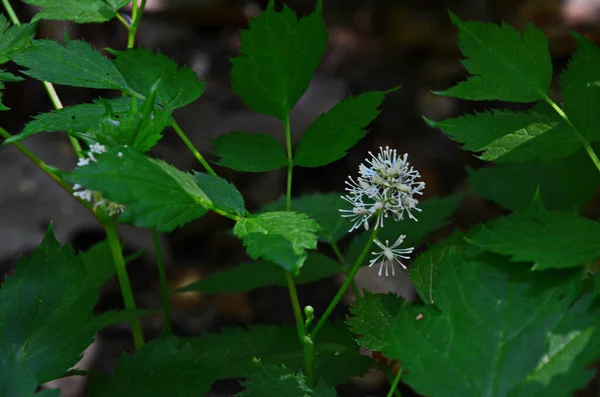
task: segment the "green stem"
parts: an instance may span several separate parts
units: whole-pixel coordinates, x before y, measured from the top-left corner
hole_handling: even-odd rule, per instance
[[[157,265],[159,273],[161,291],[161,295],[163,303],[163,309],[165,321],[165,331],[168,336],[172,335],[172,320],[170,303],[169,298],[169,291],[161,246],[158,232],[152,228],[151,233],[154,246]]]
[[[566,114],[548,95],[544,95],[545,100],[569,125],[571,127],[578,138],[581,141],[584,148],[588,154],[590,158],[598,170],[600,171],[600,160],[594,151],[589,142],[581,133],[571,122]]]
[[[186,135],[178,124],[174,119],[172,126],[176,132],[187,147],[210,175],[216,176],[216,173],[204,158],[189,140]]]
[[[400,368],[397,373],[392,382],[391,383],[390,389],[386,397],[390,397],[394,396],[401,397],[401,395],[397,387],[400,381],[402,374],[402,368]]]
[[[332,242],[331,245],[336,256],[338,260],[344,267],[345,273],[347,274],[351,271],[351,267],[339,249],[337,242]],[[354,279],[352,279],[351,287],[356,298],[357,299],[361,297],[362,295]]]
[[[355,276],[368,254],[373,241],[376,237],[378,229],[374,227],[368,241],[356,262],[352,268],[344,282],[321,318],[320,318],[311,334],[314,341],[318,332],[323,327],[335,308],[342,298],[345,293],[352,283]]]
[[[108,243],[111,250],[120,287],[126,309],[134,310],[136,307],[128,274],[126,268],[125,262],[115,225],[114,223],[108,223],[104,225]],[[141,328],[139,318],[136,317],[130,321],[133,339],[136,350],[144,345],[144,337]]]
[[[296,289],[294,278],[291,272],[286,271],[285,273],[286,279],[295,319],[298,337],[303,346],[305,361],[305,373],[308,385],[312,385],[314,380],[314,345],[310,337],[306,333],[306,331],[299,301]]]
[[[132,5],[132,23],[128,31],[128,40],[127,49],[133,48],[135,42],[135,38],[137,30],[141,21],[146,2],[146,0],[141,0],[141,3],[138,8],[138,0],[133,0]]]
[[[56,174],[51,167],[46,164],[32,152],[21,144],[17,142],[10,143],[15,147],[24,155],[53,180],[64,190],[88,210],[92,215],[98,219],[95,212],[92,204],[86,201],[73,196],[73,191],[70,185]],[[0,136],[1,136],[7,139],[12,136],[7,131],[0,127]]]
[[[292,149],[291,134],[290,119],[288,115],[284,121],[284,130],[286,142],[287,158],[288,158],[287,173],[286,199],[286,207],[289,212],[291,205],[291,194],[292,182],[293,160]]]
[[[118,13],[117,12],[116,17],[128,31],[131,30],[131,26],[125,19],[121,14]]]
[[[58,96],[54,87],[51,83],[44,81],[43,84],[56,110],[64,108]],[[21,24],[19,19],[11,5],[9,0],[2,0],[4,7],[9,15],[11,22],[15,25],[19,25]],[[82,149],[77,139],[69,135],[68,138],[75,151],[78,156]]]

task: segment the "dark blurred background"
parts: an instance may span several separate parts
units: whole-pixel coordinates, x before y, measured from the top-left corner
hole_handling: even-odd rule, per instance
[[[508,23],[522,29],[528,21],[542,29],[548,37],[557,72],[565,65],[576,44],[568,29],[576,30],[597,42],[600,37],[600,0],[324,0],[324,14],[331,33],[327,52],[310,88],[293,111],[292,126],[295,142],[314,119],[347,95],[373,90],[385,90],[401,84],[403,89],[387,96],[380,117],[371,124],[370,133],[344,158],[323,168],[295,168],[293,195],[343,190],[347,175],[354,175],[369,151],[387,145],[408,153],[411,163],[420,170],[427,185],[425,197],[444,196],[460,192],[467,193],[455,215],[454,224],[432,237],[433,242],[457,225],[466,227],[502,213],[501,209],[469,192],[465,185],[466,167],[479,167],[483,164],[439,132],[427,126],[420,116],[439,120],[466,112],[510,104],[466,102],[434,95],[429,91],[444,90],[465,77],[456,43],[456,30],[449,20],[447,9],[462,18]],[[156,49],[193,69],[206,83],[206,92],[198,101],[175,112],[175,117],[192,141],[209,160],[213,160],[209,139],[233,131],[264,132],[284,141],[282,127],[277,120],[251,112],[232,94],[229,83],[230,57],[236,56],[240,29],[247,27],[249,18],[258,14],[268,1],[226,0],[149,0],[137,38],[139,45]],[[105,238],[102,230],[88,213],[11,146],[0,149],[0,276],[10,272],[18,257],[38,245],[48,224],[52,220],[59,238],[82,250]],[[246,294],[205,296],[194,292],[173,296],[175,328],[179,335],[194,335],[228,326],[261,323],[294,324],[286,289],[265,288]],[[171,287],[183,286],[213,272],[225,270],[247,259],[240,242],[228,233],[232,225],[228,220],[210,214],[162,238]],[[149,250],[129,267],[138,307],[160,309],[160,294],[149,232],[123,227],[120,231],[129,254],[144,248]],[[30,80],[8,85],[3,102],[13,110],[0,113],[0,125],[14,135],[35,115],[52,109],[41,83]],[[59,21],[40,21],[37,36],[61,41],[66,31],[71,38],[84,38],[97,48],[125,49],[126,32],[116,20],[103,24],[78,25]],[[233,182],[242,193],[251,212],[283,195],[286,175],[283,170],[259,174],[240,173],[217,167],[217,173]],[[103,332],[90,349],[87,364],[109,372],[121,351],[132,349],[127,327],[114,327]],[[50,165],[69,171],[77,162],[65,134],[43,134],[26,140],[26,145]],[[171,130],[152,153],[182,169],[201,169],[198,163]],[[359,285],[377,292],[394,291],[412,300],[414,293],[406,277],[376,278],[376,269],[362,269],[358,277]],[[380,373],[375,371],[339,389],[340,396],[386,395],[387,383]],[[300,301],[322,309],[334,295],[341,280],[335,279],[300,286]],[[107,92],[60,86],[56,88],[65,106],[91,101]],[[98,311],[123,306],[116,280],[103,289]],[[63,385],[63,397],[85,396],[85,383],[75,377]],[[237,381],[216,383],[212,396],[228,396],[241,390]],[[142,319],[148,338],[157,335],[164,321],[158,316]],[[312,11],[316,0],[290,0],[285,3],[301,14]],[[14,0],[14,6],[22,21],[29,21],[36,9]],[[600,396],[598,385],[593,385],[580,396]],[[347,310],[342,305],[335,315],[343,319]],[[405,389],[405,396],[415,395]]]

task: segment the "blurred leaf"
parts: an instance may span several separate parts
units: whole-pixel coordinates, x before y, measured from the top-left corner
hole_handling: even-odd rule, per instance
[[[287,165],[287,158],[283,147],[276,139],[269,135],[257,133],[253,134],[237,131],[226,135],[222,135],[211,141],[214,147],[213,153],[221,158],[216,164],[239,171],[252,172],[263,172],[286,167]]]
[[[534,163],[512,164],[499,164],[489,167],[469,171],[468,183],[483,197],[494,201],[508,210],[514,210],[530,202],[538,186],[547,209],[565,209],[570,210],[583,208],[596,191],[600,183],[600,174],[583,149],[574,155],[568,158],[556,160],[550,163],[540,164]]]
[[[478,234],[467,240],[472,244],[494,253],[509,256],[513,262],[533,262],[533,269],[538,270],[553,268],[579,267],[600,259],[600,223],[582,217],[574,213],[554,211],[547,211],[538,195],[532,204],[502,218],[492,221],[489,226],[484,225]]]
[[[366,127],[381,113],[378,109],[388,92],[372,91],[353,97],[348,97],[339,103],[326,113],[322,114],[306,131],[298,143],[295,154],[294,161],[295,165],[306,167],[316,167],[326,165],[345,156],[348,150],[367,134]]]
[[[600,49],[591,42],[576,33],[573,33],[580,45],[573,55],[567,67],[561,76],[561,90],[564,101],[564,110],[570,121],[584,137],[594,141],[600,140],[600,133],[598,129],[600,122],[600,115],[596,110],[600,103],[600,72],[596,66],[600,61]]]
[[[313,13],[299,20],[291,9],[285,5],[281,12],[275,12],[274,1],[270,0],[266,9],[257,17],[250,20],[249,29],[241,32],[240,56],[231,59],[232,65],[231,77],[233,90],[251,110],[284,120],[308,87],[316,70],[320,63],[324,52],[328,34],[322,16],[322,2],[319,0]]]
[[[24,0],[26,3],[37,6],[42,7],[42,10],[34,16],[33,21],[37,21],[41,19],[60,20],[69,20],[78,23],[82,23],[103,22],[108,21],[115,17],[118,9],[131,2],[128,0],[60,0]]]
[[[166,232],[203,216],[212,205],[211,201],[194,180],[192,175],[182,172],[160,160],[150,158],[128,147],[118,146],[101,155],[98,160],[64,175],[65,179],[73,183],[77,183],[88,189],[101,192],[106,199],[127,206],[120,219],[124,222],[129,222],[136,226],[157,228],[159,231]]]
[[[122,354],[116,365],[115,376],[110,376],[98,373],[92,377],[89,393],[91,397],[110,397],[131,395],[138,397],[162,397],[166,396],[191,397],[197,397],[210,392],[213,383],[217,378],[220,366],[224,364],[221,357],[213,357],[210,361],[202,357],[189,346],[178,347],[176,340],[162,336],[148,343],[142,347],[133,355]]]
[[[340,216],[339,209],[343,207],[346,202],[342,200],[339,193],[315,193],[313,194],[307,194],[291,199],[291,208],[295,211],[308,214],[318,223],[321,228],[318,233],[320,239],[330,244],[335,243],[349,233],[348,228],[347,221]],[[286,202],[286,198],[284,196],[275,202],[266,205],[261,208],[261,211],[281,211],[285,210]]]
[[[541,31],[529,24],[522,34],[512,27],[505,24],[499,25],[481,22],[465,21],[450,13],[451,20],[459,30],[459,46],[466,59],[462,61],[464,67],[473,76],[440,94],[470,100],[496,100],[516,102],[533,102],[544,98],[550,85],[552,77],[552,68],[547,39]]]
[[[254,370],[247,381],[243,382],[243,385],[246,389],[237,395],[240,397],[333,397],[337,396],[335,388],[321,384],[314,390],[307,385],[305,376],[301,371],[296,373],[284,366],[264,365],[259,360],[255,360],[254,365]]]
[[[253,259],[262,258],[275,263],[297,276],[307,256],[306,249],[316,249],[317,241],[316,233],[319,228],[316,222],[305,214],[292,212],[268,212],[247,218],[243,218],[237,222],[233,230],[235,235],[242,239],[249,255]]]
[[[0,111],[7,110],[11,110],[3,104],[1,100],[3,95],[1,91],[5,88],[3,82],[15,82],[23,80],[21,77],[15,76],[10,73],[0,70]],[[5,141],[4,145],[7,141],[5,139]]]
[[[137,48],[124,51],[112,51],[116,56],[114,63],[132,90],[146,97],[150,95],[153,86],[159,82],[156,89],[156,102],[170,111],[193,102],[203,94],[205,85],[203,81],[198,80],[198,75],[192,70],[184,66],[180,66],[170,58],[162,54],[153,52],[144,48]]]
[[[531,112],[493,111],[444,120],[440,122],[427,121],[430,126],[439,128],[456,141],[463,144],[462,149],[476,152],[483,151],[483,155],[477,156],[483,160],[503,162],[549,161],[571,155],[581,147],[581,142],[573,132],[567,123],[555,114],[551,115]]]
[[[269,285],[287,286],[285,274],[281,270],[280,266],[270,262],[258,260],[240,265],[230,270],[212,274],[194,283],[182,288],[176,292],[199,291],[207,294],[220,293],[235,293],[246,292]],[[344,271],[343,267],[335,261],[325,255],[310,251],[299,275],[295,280],[296,285],[315,281],[335,275]]]

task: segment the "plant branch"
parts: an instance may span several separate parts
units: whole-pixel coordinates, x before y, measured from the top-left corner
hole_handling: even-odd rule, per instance
[[[373,241],[376,237],[378,229],[374,227],[368,241],[356,262],[352,268],[344,282],[323,315],[317,323],[314,329],[310,334],[314,341],[316,335],[326,322],[341,299],[353,281],[355,276],[368,253]]]
[[[398,385],[400,381],[402,374],[403,373],[402,368],[399,368],[397,373],[396,375],[390,383],[391,383],[390,389],[387,395],[387,397],[393,397],[391,396],[401,397],[401,395],[397,388]],[[391,380],[389,376],[388,378],[390,380]]]
[[[216,176],[216,172],[213,169],[199,152],[191,142],[178,124],[174,119],[172,126],[186,146],[192,153],[210,175]]]
[[[136,306],[132,291],[130,280],[126,268],[126,266],[118,236],[115,224],[111,222],[104,225],[107,238],[112,255],[122,295],[124,300],[125,308],[135,310]],[[136,350],[144,345],[144,338],[138,316],[130,321],[133,339]]]
[[[339,249],[337,242],[332,242],[331,245],[334,252],[337,258],[340,263],[344,268],[346,275],[351,271],[351,267]],[[362,295],[354,279],[352,279],[351,287],[356,298],[357,299],[361,297]]]
[[[167,282],[164,260],[158,232],[152,228],[151,233],[155,251],[156,261],[159,273],[161,292],[165,322],[165,331],[167,335],[172,335],[172,320],[170,303],[169,298],[169,290]]]

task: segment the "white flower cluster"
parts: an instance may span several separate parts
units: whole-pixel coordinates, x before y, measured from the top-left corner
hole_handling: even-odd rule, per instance
[[[375,228],[384,227],[384,219],[391,217],[396,221],[403,220],[406,214],[411,220],[418,221],[413,212],[421,210],[417,206],[419,202],[415,195],[421,195],[426,183],[416,180],[421,177],[419,172],[412,167],[407,160],[408,155],[398,156],[397,151],[387,147],[381,148],[377,156],[369,151],[370,158],[366,160],[366,164],[359,165],[359,176],[355,181],[351,176],[346,183],[347,194],[341,198],[352,205],[352,209],[341,209],[342,216],[353,222],[350,232],[362,226],[368,231],[371,219],[375,220]],[[412,253],[413,248],[401,249],[397,248],[406,236],[400,236],[395,243],[390,246],[387,240],[385,245],[375,238],[374,242],[383,250],[379,253],[372,252],[377,256],[371,261],[369,266],[373,266],[377,262],[382,260],[379,272],[381,276],[384,266],[386,277],[391,266],[391,275],[395,275],[393,264],[399,263],[402,267],[406,268],[398,258],[409,259],[404,255]]]
[[[124,206],[103,198],[101,193],[83,188],[80,184],[75,184],[73,187],[74,192],[73,193],[74,196],[94,204],[94,208],[99,207],[103,207],[110,215],[121,214],[124,210]],[[106,152],[106,147],[98,143],[93,143],[90,147],[86,157],[80,157],[78,160],[77,167],[83,167],[88,165],[92,162],[98,162],[96,155],[100,155]],[[121,157],[121,153],[119,153],[119,157]]]

